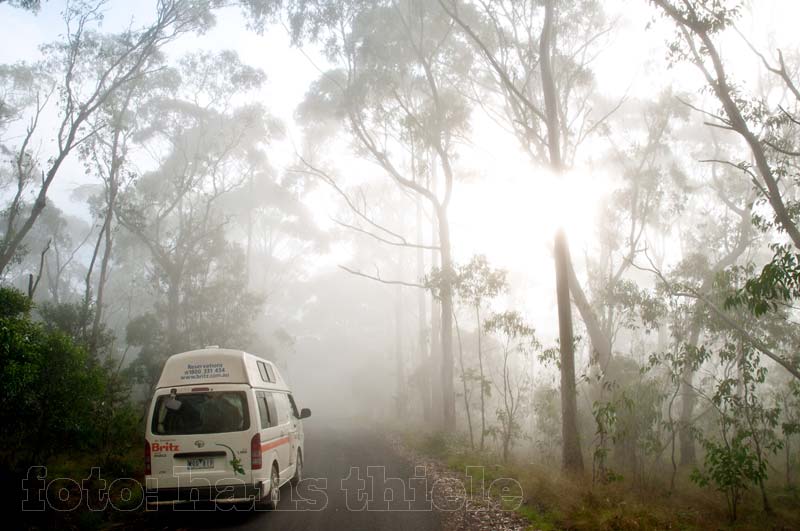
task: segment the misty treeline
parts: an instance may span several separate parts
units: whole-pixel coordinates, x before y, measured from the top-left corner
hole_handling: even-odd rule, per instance
[[[286,126],[269,113],[276,102],[262,97],[264,81],[293,75],[254,69],[229,50],[170,53],[176,41],[209,31],[225,2],[213,0],[158,0],[152,23],[113,34],[101,30],[105,2],[68,2],[62,37],[42,47],[41,62],[0,65],[0,110],[2,201],[0,270],[15,311],[3,311],[3,334],[29,326],[51,339],[34,344],[3,339],[1,414],[20,429],[4,433],[4,467],[13,470],[29,435],[44,443],[62,435],[82,447],[101,443],[82,437],[99,418],[126,418],[117,441],[105,440],[107,451],[136,446],[142,406],[168,354],[211,344],[249,349],[290,365],[297,335],[313,335],[320,343],[316,354],[349,364],[347,349],[360,349],[370,362],[348,380],[330,382],[362,398],[359,408],[420,428],[457,435],[470,449],[505,460],[560,460],[565,471],[596,483],[663,481],[672,492],[681,476],[723,494],[732,520],[747,490],[757,492],[765,511],[770,511],[770,484],[796,486],[800,440],[800,340],[796,302],[800,295],[800,203],[798,199],[800,102],[798,50],[758,49],[744,31],[757,3],[711,0],[650,0],[646,17],[628,23],[670,29],[661,53],[665,65],[698,81],[676,84],[670,76],[647,98],[600,92],[597,61],[621,24],[596,1],[518,0],[241,0],[248,32],[290,31],[293,44],[318,55],[318,74],[296,111],[295,161],[283,169],[272,164],[271,145],[285,140]],[[461,184],[477,179],[471,163],[481,152],[477,124],[488,124],[527,155],[529,179],[567,178],[575,168],[603,168],[616,186],[599,210],[588,249],[571,249],[564,229],[548,236],[556,330],[544,330],[524,312],[542,302],[526,300],[525,279],[496,267],[484,253],[466,257],[453,243],[469,239],[451,226],[451,203]],[[70,398],[71,410],[106,411],[71,423],[19,423],[20,403],[46,410],[84,367],[97,379]],[[48,198],[56,181],[80,181],[72,199],[85,202],[90,218],[65,214]],[[75,346],[63,373],[40,371],[56,337]],[[321,228],[308,198],[322,192],[337,203],[329,228]],[[760,68],[742,70],[720,43],[739,42]],[[339,268],[314,267],[314,261],[332,251],[342,258]],[[495,234],[498,240],[543,230],[534,226]],[[68,173],[67,160],[79,161],[83,177]],[[550,198],[569,212],[570,196]],[[21,8],[38,9],[39,2],[11,2]],[[486,206],[478,201],[469,207],[479,217]]]

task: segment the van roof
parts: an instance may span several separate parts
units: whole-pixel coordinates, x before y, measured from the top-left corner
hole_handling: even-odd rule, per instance
[[[156,388],[176,387],[192,385],[243,383],[252,386],[280,390],[289,391],[287,384],[278,370],[272,362],[240,350],[213,348],[206,348],[181,353],[170,356],[165,363]],[[274,377],[274,382],[262,377],[262,372],[259,367],[259,363],[264,363],[265,367],[269,367]]]

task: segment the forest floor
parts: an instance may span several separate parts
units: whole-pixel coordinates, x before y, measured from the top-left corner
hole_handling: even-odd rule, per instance
[[[739,518],[732,524],[727,515],[723,494],[709,489],[702,489],[688,480],[689,471],[684,471],[671,495],[668,488],[668,475],[633,484],[622,479],[607,484],[593,483],[590,476],[570,480],[561,474],[559,460],[547,464],[515,463],[505,465],[494,455],[472,451],[462,442],[440,436],[403,431],[395,433],[390,437],[398,451],[417,466],[425,466],[430,482],[441,481],[447,488],[434,488],[434,496],[447,491],[457,507],[462,496],[472,488],[472,495],[466,494],[466,502],[459,510],[443,511],[443,524],[446,531],[489,530],[516,530],[539,531],[570,530],[582,531],[711,530],[800,530],[800,491],[779,486],[768,488],[772,513],[764,513],[757,490],[747,492],[739,508]]]
[[[34,529],[64,528],[93,530],[110,529],[243,529],[318,530],[339,529],[362,530],[387,529],[426,531],[544,531],[565,530],[632,531],[677,529],[684,530],[800,530],[800,491],[774,485],[769,492],[773,514],[764,514],[757,491],[749,491],[739,510],[740,517],[734,525],[729,524],[722,495],[710,489],[702,489],[688,481],[688,471],[682,471],[674,493],[668,494],[668,474],[634,484],[623,479],[606,484],[593,484],[590,474],[578,480],[563,477],[558,459],[536,464],[518,461],[504,465],[496,455],[471,451],[468,444],[450,437],[377,425],[365,428],[308,424],[306,478],[324,478],[328,485],[325,507],[320,511],[295,511],[285,505],[281,511],[264,513],[208,512],[165,514],[147,514],[141,508],[141,494],[123,503],[116,492],[114,497],[120,510],[97,512],[82,511],[62,513],[46,510],[27,524]],[[386,483],[368,481],[372,500],[387,487],[399,491],[388,496],[392,503],[380,510],[354,510],[344,492],[342,480],[352,477],[354,466],[365,480],[375,466],[384,469]],[[62,469],[53,466],[51,477],[85,477],[89,462],[65,462]],[[141,451],[130,455],[134,462],[142,463]],[[398,486],[393,478],[403,479]],[[422,497],[417,487],[425,489]]]

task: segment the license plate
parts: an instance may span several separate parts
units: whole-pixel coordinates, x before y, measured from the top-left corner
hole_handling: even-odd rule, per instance
[[[190,470],[209,469],[214,469],[214,458],[188,458],[187,461],[187,466]]]

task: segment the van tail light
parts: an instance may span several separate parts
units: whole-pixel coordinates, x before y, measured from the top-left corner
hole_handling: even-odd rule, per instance
[[[261,443],[260,434],[256,433],[251,440],[251,470],[260,470],[262,467],[262,460]]]
[[[145,475],[152,475],[152,466],[151,447],[149,442],[145,440],[145,454],[144,458],[145,464]]]

